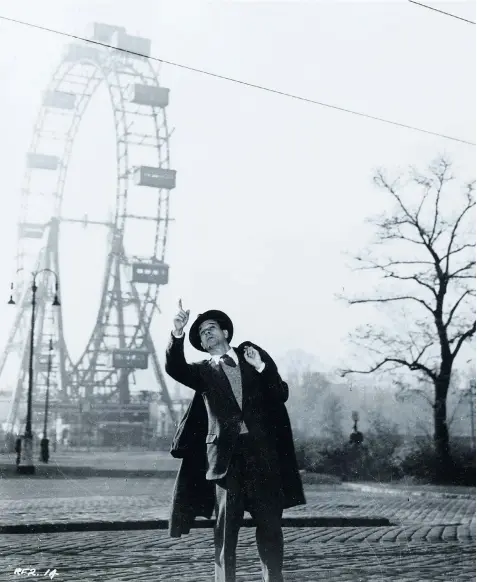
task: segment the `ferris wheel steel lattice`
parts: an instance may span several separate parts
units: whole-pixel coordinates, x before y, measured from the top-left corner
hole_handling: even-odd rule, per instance
[[[169,269],[165,257],[169,220],[169,196],[176,183],[176,171],[170,168],[169,139],[166,111],[170,91],[160,85],[157,73],[148,58],[151,44],[149,39],[129,35],[124,28],[95,22],[88,38],[110,46],[76,42],[69,44],[44,94],[28,154],[22,190],[17,252],[18,273],[14,290],[17,301],[17,315],[0,362],[0,382],[6,370],[8,359],[15,356],[18,368],[16,384],[11,387],[12,397],[8,423],[13,426],[18,419],[20,406],[25,399],[25,388],[28,369],[28,335],[30,330],[31,272],[37,272],[38,297],[36,321],[34,387],[39,396],[46,385],[45,365],[51,338],[54,343],[52,381],[58,406],[76,405],[80,402],[108,403],[119,406],[131,403],[136,370],[153,367],[161,401],[166,406],[171,419],[175,421],[174,409],[150,334],[151,321],[158,304],[160,287],[168,282]],[[51,306],[52,289],[51,270],[57,274],[61,285],[59,235],[66,223],[104,225],[108,233],[109,243],[97,320],[82,355],[75,362],[70,356],[64,337],[62,310]],[[107,87],[116,133],[116,207],[110,220],[66,215],[62,206],[74,142],[84,114],[99,86]],[[131,254],[128,243],[133,233],[147,228],[151,235],[145,248]],[[143,210],[138,200],[146,195],[148,203]]]

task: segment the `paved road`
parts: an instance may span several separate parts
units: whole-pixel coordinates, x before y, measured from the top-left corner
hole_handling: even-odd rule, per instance
[[[10,582],[21,577],[12,575],[16,567],[35,567],[39,570],[57,568],[57,581],[146,582],[213,582],[213,553],[211,532],[196,531],[181,539],[172,540],[163,532],[92,533],[76,534],[50,534],[43,536],[0,536],[0,582]],[[287,582],[437,582],[470,582],[475,580],[475,545],[469,542],[429,543],[385,542],[379,543],[360,540],[360,535],[351,540],[348,533],[341,541],[329,541],[330,533],[327,528],[285,529],[286,556],[284,568]],[[256,582],[260,580],[258,559],[252,530],[242,530],[238,550],[238,581],[243,582]]]
[[[415,582],[470,582],[475,580],[475,499],[462,497],[443,498],[435,495],[413,495],[412,488],[408,494],[392,495],[374,490],[360,491],[337,485],[305,485],[308,505],[286,511],[287,516],[378,516],[388,518],[394,525],[387,527],[285,528],[286,556],[285,569],[287,582]],[[22,577],[14,574],[15,568],[35,567],[39,571],[57,568],[57,581],[152,582],[212,582],[213,564],[212,531],[196,530],[180,539],[170,539],[166,531],[93,532],[29,535],[0,535],[0,582],[18,580]],[[166,518],[173,484],[173,479],[76,478],[48,479],[0,479],[0,525],[20,523],[155,519]],[[238,582],[258,582],[260,578],[253,529],[246,528],[240,533]],[[108,459],[109,454],[96,462],[123,463],[127,455]],[[153,458],[147,454],[139,463],[148,463]]]
[[[102,477],[115,472],[122,473],[121,477],[128,473],[147,472],[151,474],[162,472],[176,473],[180,465],[180,460],[173,458],[168,452],[160,451],[95,451],[90,453],[82,451],[58,451],[51,454],[50,462],[46,464],[36,461],[36,473],[31,479],[36,480],[49,476],[53,478],[69,477],[94,476],[94,473],[102,473]],[[24,476],[17,476],[15,462],[15,455],[9,454],[0,454],[0,478],[24,479]]]
[[[173,479],[114,479],[93,478],[89,479],[40,480],[0,480],[0,525],[81,521],[126,521],[167,519],[173,484]],[[386,517],[395,525],[389,532],[380,527],[377,533],[367,530],[376,540],[386,536],[390,539],[400,535],[401,539],[418,540],[438,538],[445,541],[470,540],[475,534],[475,500],[463,498],[440,499],[435,497],[415,496],[397,496],[380,493],[349,490],[340,486],[307,485],[305,489],[308,504],[285,511],[285,516],[374,517]]]
[[[142,450],[136,451],[97,451],[88,453],[83,451],[71,451],[65,450],[55,453],[51,453],[50,464],[60,466],[81,466],[98,467],[106,469],[149,470],[173,469],[177,470],[180,464],[180,460],[173,458],[168,451],[146,451]],[[7,455],[9,462],[14,462],[14,456]],[[43,464],[39,463],[36,465],[40,466]]]

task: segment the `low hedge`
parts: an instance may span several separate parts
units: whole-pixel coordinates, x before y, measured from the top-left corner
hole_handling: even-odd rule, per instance
[[[362,445],[352,445],[348,443],[332,443],[316,438],[305,438],[299,435],[295,444],[299,468],[307,472],[333,475],[345,481],[354,481],[361,480],[368,481],[389,482],[403,479],[429,483],[445,483],[457,485],[475,486],[476,463],[474,450],[461,445],[453,445],[452,450],[452,462],[444,478],[439,476],[437,458],[431,441],[423,443],[416,440],[405,444],[399,436],[382,439],[370,437]]]

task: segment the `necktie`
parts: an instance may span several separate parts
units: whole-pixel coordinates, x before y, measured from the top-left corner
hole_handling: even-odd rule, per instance
[[[236,367],[236,364],[232,357],[226,354],[222,356],[221,356],[220,360],[221,359],[223,363],[231,367]]]

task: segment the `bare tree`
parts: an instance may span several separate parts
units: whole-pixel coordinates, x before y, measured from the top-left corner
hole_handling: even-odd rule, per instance
[[[366,270],[378,276],[378,291],[371,297],[346,297],[349,305],[374,304],[386,310],[392,306],[406,308],[401,313],[401,327],[398,320],[393,327],[383,325],[369,325],[359,329],[352,335],[352,340],[372,354],[372,363],[363,369],[344,369],[341,374],[410,371],[431,382],[433,387],[433,399],[434,443],[441,471],[446,469],[450,460],[449,437],[447,422],[447,399],[453,365],[464,343],[472,338],[476,332],[475,313],[475,240],[474,235],[475,181],[456,188],[450,187],[455,180],[448,160],[439,157],[424,174],[412,169],[407,180],[400,177],[392,181],[380,170],[374,177],[375,184],[389,195],[393,209],[369,220],[376,230],[376,239],[366,256],[356,256],[359,270]]]

